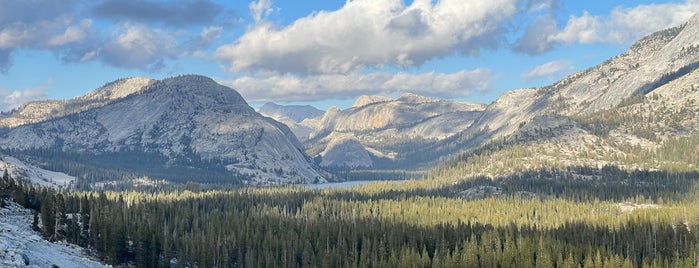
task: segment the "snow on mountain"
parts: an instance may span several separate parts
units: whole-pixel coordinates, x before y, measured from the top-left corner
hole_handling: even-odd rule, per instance
[[[19,178],[24,179],[35,185],[54,188],[56,189],[63,188],[63,189],[68,188],[75,182],[76,178],[68,175],[64,173],[46,170],[23,162],[13,157],[8,156],[4,156],[0,162],[0,170],[7,170],[9,175],[14,178]]]
[[[0,208],[0,267],[110,267],[93,260],[86,256],[82,251],[83,249],[74,245],[62,243],[52,243],[44,239],[36,232],[31,229],[31,224],[33,216],[30,210],[21,207],[15,203],[8,201],[8,208]]]
[[[303,147],[287,127],[254,111],[236,91],[221,85],[206,77],[193,75],[187,75],[158,81],[140,80],[145,86],[140,89],[113,90],[108,87],[113,84],[123,84],[120,80],[87,95],[77,99],[115,99],[95,107],[79,107],[74,109],[83,112],[54,117],[50,120],[14,127],[0,137],[0,146],[5,149],[26,150],[38,148],[85,154],[99,154],[107,152],[144,152],[161,154],[173,162],[209,161],[219,163],[229,171],[244,177],[250,184],[273,184],[323,182],[325,177],[312,166],[310,159],[303,152]]]

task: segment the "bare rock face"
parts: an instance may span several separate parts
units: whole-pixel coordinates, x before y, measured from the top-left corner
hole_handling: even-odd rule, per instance
[[[695,96],[696,72],[699,67],[699,15],[695,15],[690,21],[683,25],[654,33],[638,41],[626,52],[592,68],[574,74],[550,86],[537,89],[521,89],[505,93],[487,107],[479,119],[466,131],[461,135],[462,147],[470,148],[480,146],[492,141],[501,140],[514,135],[529,135],[520,131],[520,127],[524,125],[534,127],[538,124],[545,126],[552,124],[541,120],[561,120],[555,117],[539,117],[543,115],[559,115],[571,117],[583,116],[610,109],[615,109],[625,101],[634,96],[644,95],[655,99],[654,105],[664,105],[671,102],[686,105]],[[691,126],[691,121],[683,124]]]
[[[302,142],[306,141],[314,130],[314,126],[312,122],[318,121],[324,113],[323,111],[309,105],[280,105],[269,102],[271,103],[266,103],[257,110],[261,114],[271,118],[288,126],[294,135]]]
[[[119,80],[60,107],[61,111],[81,111],[76,113],[55,114],[42,111],[35,114],[53,114],[47,119],[36,117],[19,126],[5,125],[12,128],[0,138],[0,145],[5,149],[20,151],[39,149],[73,153],[98,155],[108,153],[135,152],[156,154],[165,158],[165,165],[197,166],[199,162],[219,166],[250,184],[274,184],[320,182],[324,181],[323,177],[312,165],[309,158],[303,153],[303,147],[287,127],[254,111],[236,91],[218,84],[208,77],[189,75],[156,81],[146,80]],[[87,105],[77,107],[78,100],[90,100]],[[22,108],[17,114],[26,114]],[[34,107],[30,104],[24,107]]]
[[[273,103],[269,102],[266,103],[257,110],[261,114],[273,118],[277,117],[281,117],[288,118],[298,123],[306,119],[320,117],[325,113],[323,111],[309,105],[280,105]]]
[[[398,157],[409,158],[401,147],[415,147],[411,144],[432,144],[449,138],[467,129],[481,114],[486,106],[479,104],[446,101],[412,94],[405,94],[396,99],[374,96],[361,96],[350,109],[342,110],[335,107],[328,110],[320,119],[307,122],[309,126],[314,127],[306,143],[309,154],[313,156],[321,156],[325,165],[329,166],[349,164],[360,166],[374,166],[370,157],[366,157],[362,154],[361,160],[353,159],[342,160],[337,157],[355,155],[360,151],[367,152],[376,157],[394,160]],[[352,146],[335,146],[339,144],[347,144],[347,137],[351,137]],[[344,148],[351,150],[343,153],[337,151]],[[357,145],[361,145],[365,150],[358,150]],[[325,160],[330,155],[332,160]]]
[[[372,96],[362,95],[354,102],[352,106],[353,108],[357,108],[371,104],[383,102],[392,101],[392,99],[388,97],[382,96]]]
[[[345,137],[332,140],[321,154],[322,158],[321,166],[345,167],[352,168],[359,168],[357,167],[366,168],[372,166],[372,160],[366,149],[356,138],[349,136],[345,136]]]
[[[84,96],[68,100],[49,100],[29,102],[18,109],[7,115],[0,116],[0,127],[12,127],[49,120],[50,119],[77,113],[93,108],[101,107],[121,98],[137,92],[156,81],[148,78],[125,78],[107,84],[98,89],[91,92]]]

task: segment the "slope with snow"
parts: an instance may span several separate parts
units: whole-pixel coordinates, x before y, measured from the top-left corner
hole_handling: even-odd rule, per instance
[[[8,201],[8,208],[0,208],[0,267],[110,267],[91,259],[84,254],[82,248],[74,245],[62,243],[52,243],[44,239],[36,232],[30,228],[33,216],[30,210],[21,207],[15,203]]]
[[[64,173],[46,170],[23,162],[13,157],[5,156],[1,158],[0,165],[0,169],[7,170],[9,175],[13,178],[24,178],[34,185],[49,187],[57,189],[62,188],[64,189],[69,188],[73,185],[76,179],[74,176],[70,176]]]

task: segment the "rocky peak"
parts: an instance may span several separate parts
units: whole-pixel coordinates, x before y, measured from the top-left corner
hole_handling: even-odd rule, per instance
[[[297,123],[298,123],[306,119],[320,117],[325,113],[323,111],[309,105],[280,105],[271,102],[267,102],[257,110],[261,114],[277,119],[281,119],[286,118],[290,119]]]
[[[274,184],[323,182],[323,175],[316,170],[302,149],[301,145],[285,125],[257,114],[236,91],[203,76],[187,75],[151,82],[144,80],[118,80],[81,98],[82,102],[75,102],[71,111],[82,111],[78,113],[52,114],[52,120],[41,121],[12,128],[0,140],[0,147],[26,152],[35,149],[55,150],[61,153],[77,153],[98,157],[105,154],[134,154],[145,158],[151,154],[159,155],[146,161],[157,161],[150,167],[131,165],[138,174],[149,175],[150,170],[167,171],[172,164],[186,170],[199,168],[204,176],[214,176],[212,172],[232,177],[239,177],[252,184]],[[149,85],[139,90],[118,90],[122,86],[141,81]],[[106,100],[115,96],[125,96],[111,101],[86,101],[96,99]],[[116,157],[113,161],[117,167],[123,159]],[[60,160],[46,158],[47,162]],[[166,176],[183,176],[170,173]]]
[[[102,106],[142,91],[147,87],[155,82],[155,80],[144,78],[125,78],[108,83],[98,89],[94,90],[83,96],[67,100],[53,100],[33,101],[27,103],[18,109],[7,115],[0,117],[0,126],[9,127],[15,127],[27,124],[40,122],[63,116],[77,113]]]
[[[398,101],[408,103],[423,103],[436,102],[440,100],[436,99],[411,93],[405,93],[395,100]]]
[[[105,99],[112,100],[122,98],[127,96],[138,92],[142,90],[149,85],[155,82],[155,80],[147,78],[137,77],[127,78],[117,80],[109,83],[81,97],[77,98],[83,100],[101,100]]]
[[[389,101],[394,100],[390,98],[383,96],[379,96],[373,95],[375,96],[362,95],[354,102],[352,106],[353,108],[357,108],[376,103]]]

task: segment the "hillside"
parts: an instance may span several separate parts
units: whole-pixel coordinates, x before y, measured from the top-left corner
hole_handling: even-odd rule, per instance
[[[469,170],[490,176],[495,176],[548,167],[587,166],[595,167],[616,166],[628,170],[635,169],[689,171],[699,168],[699,106],[696,101],[699,97],[699,38],[696,34],[699,29],[699,16],[696,16],[684,25],[652,34],[640,40],[626,52],[599,65],[572,75],[550,86],[538,89],[525,89],[508,92],[489,105],[480,118],[454,142],[442,146],[457,146],[463,148],[452,178],[457,179],[459,173]]]
[[[536,116],[548,114],[555,114],[572,117],[588,115],[609,110],[614,110],[630,98],[636,96],[650,96],[654,101],[653,109],[665,107],[675,109],[674,104],[683,103],[693,98],[697,81],[695,73],[699,65],[699,15],[695,15],[690,21],[678,27],[657,32],[638,41],[626,52],[599,65],[572,75],[550,86],[538,89],[524,89],[506,93],[489,105],[483,114],[462,137],[467,147],[477,147],[491,141],[512,135],[517,131],[521,124],[526,124]]]
[[[7,207],[0,207],[0,266],[9,268],[12,267],[110,267],[91,259],[81,251],[85,249],[66,243],[52,243],[43,239],[38,232],[31,230],[32,212],[28,209],[23,208],[11,201]]]
[[[53,102],[54,106],[45,107],[30,103],[6,118],[26,118],[22,124],[6,124],[7,131],[0,137],[0,146],[12,155],[37,163],[45,163],[54,169],[71,174],[91,174],[89,179],[95,181],[109,179],[116,174],[123,176],[143,175],[179,181],[224,182],[259,184],[276,184],[321,182],[325,180],[303,152],[302,146],[286,126],[256,113],[236,91],[220,85],[206,77],[189,75],[154,81],[139,79],[119,80],[75,100]]]
[[[288,126],[294,135],[302,142],[308,140],[309,136],[313,129],[309,123],[310,122],[319,118],[323,115],[323,111],[309,105],[280,105],[268,102],[256,110],[261,114],[271,118]]]
[[[395,166],[429,162],[430,160],[418,159],[410,152],[452,137],[468,128],[479,117],[485,106],[478,104],[440,100],[412,94],[405,94],[395,99],[377,96],[361,96],[352,107],[345,110],[330,108],[320,119],[303,121],[303,123],[312,127],[313,131],[305,143],[309,155],[322,157],[322,165],[341,167],[371,167],[379,169],[387,168],[387,166],[376,162],[391,163]],[[357,146],[346,147],[348,140],[353,140],[352,144],[364,146],[363,152],[358,151]],[[352,152],[345,152],[346,148],[351,148]],[[365,156],[357,158],[357,154]]]

